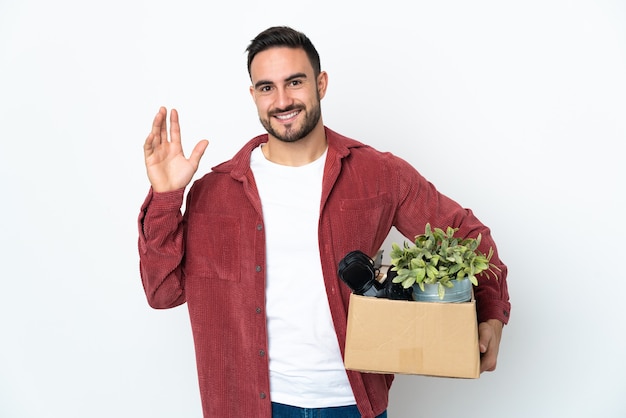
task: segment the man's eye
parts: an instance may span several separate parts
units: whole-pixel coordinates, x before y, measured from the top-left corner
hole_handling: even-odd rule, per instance
[[[261,86],[259,89],[260,92],[269,92],[271,89],[271,87],[266,85],[265,86]]]
[[[301,85],[302,83],[302,81],[300,80],[293,80],[290,82],[290,86],[296,87],[297,86]]]

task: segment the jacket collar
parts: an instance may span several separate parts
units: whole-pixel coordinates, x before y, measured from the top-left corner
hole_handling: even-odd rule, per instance
[[[260,145],[268,141],[268,134],[262,134],[250,140],[234,155],[232,159],[213,167],[212,171],[219,173],[229,173],[235,180],[243,181],[250,170],[250,158],[252,151]],[[331,161],[338,161],[350,154],[352,148],[365,147],[363,143],[344,136],[335,132],[327,127],[324,127],[328,144],[328,154],[327,159]]]

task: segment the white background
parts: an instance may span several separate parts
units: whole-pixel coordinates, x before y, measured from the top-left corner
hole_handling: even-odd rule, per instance
[[[343,2],[163,1],[0,0],[0,416],[4,418],[201,417],[201,412],[187,307],[161,311],[149,309],[139,280],[135,222],[148,186],[141,147],[160,104],[180,111],[184,145],[188,153],[200,138],[212,141],[198,173],[226,159],[262,130],[249,94],[244,50],[251,38],[270,25],[288,24],[308,34],[318,49],[331,84],[322,105],[325,124],[340,132],[406,158],[446,194],[473,210],[491,228],[508,269],[513,316],[504,333],[497,371],[472,381],[399,375],[391,391],[390,417],[626,417],[626,355],[624,237],[626,106],[626,7],[623,1],[425,1]]]

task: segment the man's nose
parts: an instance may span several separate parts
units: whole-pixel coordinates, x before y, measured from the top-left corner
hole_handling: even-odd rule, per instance
[[[275,108],[276,107],[280,109],[285,109],[292,105],[293,103],[293,99],[288,89],[284,88],[280,88],[276,90],[278,91],[277,92]]]

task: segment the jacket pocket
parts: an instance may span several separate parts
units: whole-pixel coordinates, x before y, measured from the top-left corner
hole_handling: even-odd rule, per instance
[[[240,246],[240,219],[236,217],[205,213],[196,213],[187,220],[186,237],[185,260],[184,267],[186,276],[193,277],[199,277],[239,282],[241,273]]]
[[[340,232],[342,242],[350,249],[365,249],[372,245],[372,241],[382,234],[383,237],[387,233],[391,223],[390,212],[390,207],[387,194],[382,194],[377,196],[357,199],[343,199],[340,201],[339,212],[332,225],[336,232]]]

